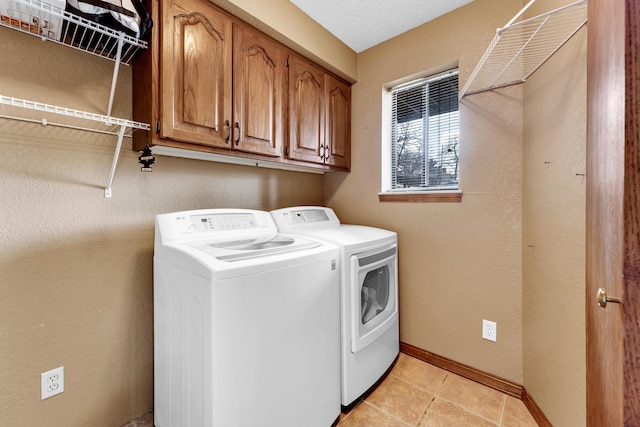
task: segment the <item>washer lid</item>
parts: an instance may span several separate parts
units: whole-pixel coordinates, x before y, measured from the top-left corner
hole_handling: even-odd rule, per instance
[[[292,237],[278,235],[270,237],[256,238],[238,240],[215,242],[207,245],[216,248],[221,248],[235,250],[257,250],[292,245],[296,241]]]
[[[223,240],[203,240],[180,243],[172,243],[160,246],[153,256],[155,260],[162,261],[203,277],[214,277],[221,280],[225,278],[236,277],[273,270],[287,269],[292,263],[307,262],[328,256],[333,250],[337,254],[338,250],[336,246],[299,235],[282,235],[274,234],[267,238],[246,239],[243,235],[235,239]]]
[[[304,239],[298,239],[298,241],[292,237],[280,235],[276,235],[272,237],[236,240],[210,243],[204,245],[196,246],[196,248],[201,250],[212,256],[219,261],[232,262],[266,257],[289,252],[311,249],[321,246],[321,244],[317,242]]]
[[[309,239],[303,236],[293,236],[287,235],[275,234],[268,236],[264,236],[253,238],[239,238],[231,240],[225,240],[203,241],[188,243],[179,246],[188,247],[194,249],[198,253],[202,254],[205,258],[210,257],[216,261],[231,262],[247,260],[255,260],[293,252],[308,250],[322,246],[321,242]]]

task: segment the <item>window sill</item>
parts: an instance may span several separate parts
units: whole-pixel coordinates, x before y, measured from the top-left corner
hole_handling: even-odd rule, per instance
[[[426,202],[461,202],[462,198],[462,191],[454,191],[408,192],[384,192],[378,194],[380,202],[417,202],[421,203]]]

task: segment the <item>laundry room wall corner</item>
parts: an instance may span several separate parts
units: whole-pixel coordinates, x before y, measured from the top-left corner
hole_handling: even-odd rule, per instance
[[[523,110],[521,85],[467,97],[460,102],[460,185],[463,201],[455,203],[380,202],[382,151],[382,96],[384,85],[453,63],[458,63],[461,87],[465,83],[495,34],[495,30],[510,20],[522,7],[522,0],[475,0],[467,5],[358,54],[358,81],[352,88],[352,166],[350,174],[327,174],[325,181],[325,204],[336,211],[342,222],[383,228],[398,232],[400,340],[404,342],[517,383],[523,383],[522,286],[522,223],[521,190]],[[481,336],[482,319],[498,322],[497,342],[484,341]]]

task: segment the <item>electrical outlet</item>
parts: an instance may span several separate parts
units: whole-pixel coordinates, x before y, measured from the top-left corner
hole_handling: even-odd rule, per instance
[[[482,338],[488,340],[495,342],[496,342],[497,332],[497,327],[496,322],[491,321],[483,319]]]
[[[60,367],[43,373],[41,373],[41,400],[43,400],[63,392],[64,390],[64,367]]]

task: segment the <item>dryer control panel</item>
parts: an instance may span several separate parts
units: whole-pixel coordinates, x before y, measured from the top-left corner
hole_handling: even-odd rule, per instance
[[[290,231],[294,232],[298,230],[314,228],[336,228],[340,226],[340,222],[332,208],[311,206],[298,207],[286,208],[271,211],[271,214],[278,228],[281,232],[286,231]]]
[[[319,209],[305,209],[303,210],[294,210],[291,212],[292,222],[297,223],[305,223],[321,221],[330,221],[326,211]]]

